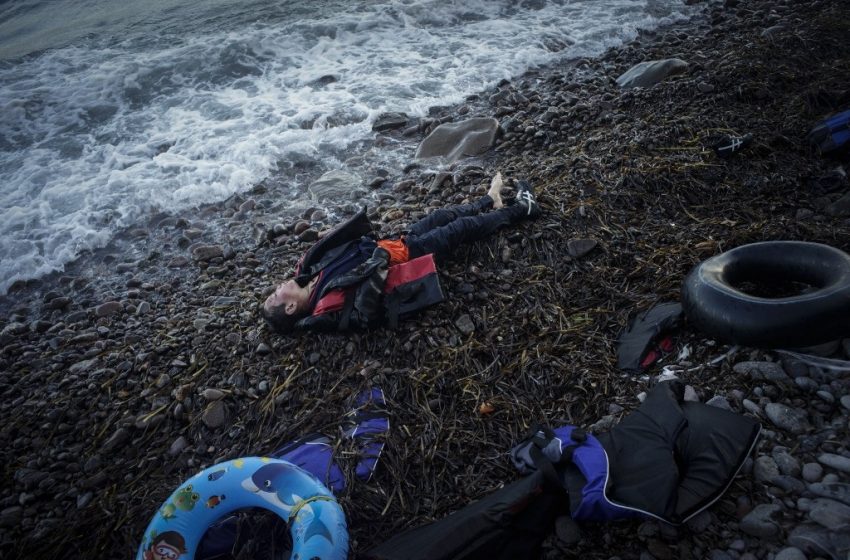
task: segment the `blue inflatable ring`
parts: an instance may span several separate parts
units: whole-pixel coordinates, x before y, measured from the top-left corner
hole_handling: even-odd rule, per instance
[[[185,482],[166,500],[150,522],[136,556],[137,560],[188,560],[194,558],[199,542],[212,523],[237,510],[247,508],[261,508],[274,512],[289,523],[293,546],[291,560],[346,560],[348,552],[348,536],[344,513],[331,492],[313,475],[289,462],[272,458],[249,457],[229,461],[209,467]]]

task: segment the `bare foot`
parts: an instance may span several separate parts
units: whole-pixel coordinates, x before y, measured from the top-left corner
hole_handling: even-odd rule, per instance
[[[501,191],[503,187],[503,180],[500,172],[497,172],[491,181],[490,187],[487,193],[493,201],[493,209],[501,209],[504,205],[501,196]]]

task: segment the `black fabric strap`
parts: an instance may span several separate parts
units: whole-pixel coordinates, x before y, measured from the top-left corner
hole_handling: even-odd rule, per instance
[[[346,293],[344,306],[341,312],[341,316],[338,325],[339,331],[346,331],[349,327],[351,316],[355,301],[354,292]]]

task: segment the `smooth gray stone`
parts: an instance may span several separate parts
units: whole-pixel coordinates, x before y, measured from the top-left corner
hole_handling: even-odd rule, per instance
[[[782,550],[776,555],[774,560],[807,560],[806,556],[800,549],[793,547],[789,547]]]
[[[789,476],[799,477],[801,473],[801,466],[798,460],[787,452],[775,448],[772,454],[774,460],[775,460],[780,472],[785,475],[791,475]]]
[[[764,381],[768,381],[776,383],[790,384],[792,381],[780,364],[775,362],[757,361],[747,361],[738,363],[733,366],[733,371],[739,374],[747,376],[754,380]]]
[[[446,123],[439,126],[426,137],[419,146],[415,155],[416,159],[436,157],[444,157],[450,162],[454,162],[464,157],[481,155],[493,147],[499,128],[498,121],[493,118],[475,118],[455,123]]]
[[[772,538],[781,534],[782,528],[780,524],[776,519],[781,518],[781,510],[780,506],[773,504],[761,504],[756,507],[741,520],[740,525],[740,529],[749,535],[761,538]]]
[[[193,258],[198,261],[206,261],[223,256],[223,250],[221,246],[217,245],[201,245],[194,248],[192,251]]]
[[[850,473],[850,458],[830,453],[822,453],[817,459],[819,463],[826,466],[845,473]]]
[[[818,498],[813,501],[812,509],[808,513],[811,519],[821,525],[833,531],[846,531],[850,532],[850,507],[840,502],[826,498]]]
[[[758,482],[767,483],[779,476],[779,469],[774,459],[770,456],[762,455],[755,460],[754,469],[754,477]]]
[[[770,403],[765,406],[765,413],[774,425],[795,434],[800,434],[810,429],[810,425],[808,421],[806,412],[798,409],[792,408],[780,403]]]
[[[834,532],[814,524],[807,523],[798,526],[793,529],[788,538],[788,544],[798,548],[810,556],[821,556],[828,557],[834,560],[846,560],[848,552],[850,552],[850,532]]]
[[[836,500],[846,505],[850,506],[850,484],[838,482],[834,482],[832,483],[816,483],[809,485],[809,491],[820,497],[828,498]]]
[[[803,466],[802,473],[803,479],[807,482],[814,483],[818,481],[822,478],[823,474],[823,468],[820,464],[816,463],[808,463]]]
[[[662,81],[670,76],[684,72],[688,69],[688,64],[680,59],[673,58],[664,60],[648,61],[644,61],[634,66],[616,79],[616,83],[622,88],[627,89],[635,87],[650,87]]]

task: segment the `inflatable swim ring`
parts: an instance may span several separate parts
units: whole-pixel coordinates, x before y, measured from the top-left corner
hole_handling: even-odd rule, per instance
[[[729,342],[750,346],[772,348],[812,346],[850,335],[850,255],[828,245],[797,241],[770,241],[744,245],[708,259],[694,268],[686,278],[682,288],[683,309],[689,322],[704,333]],[[740,287],[748,283],[762,285],[781,283],[807,286],[805,291],[784,297],[762,297],[743,292]]]
[[[193,558],[202,537],[212,523],[236,510],[247,508],[261,508],[274,512],[289,523],[293,546],[291,560],[346,560],[348,552],[348,537],[344,513],[330,491],[310,473],[286,461],[268,458],[248,457],[217,464],[202,471],[177,488],[163,504],[150,522],[136,556],[137,560],[188,560]]]

